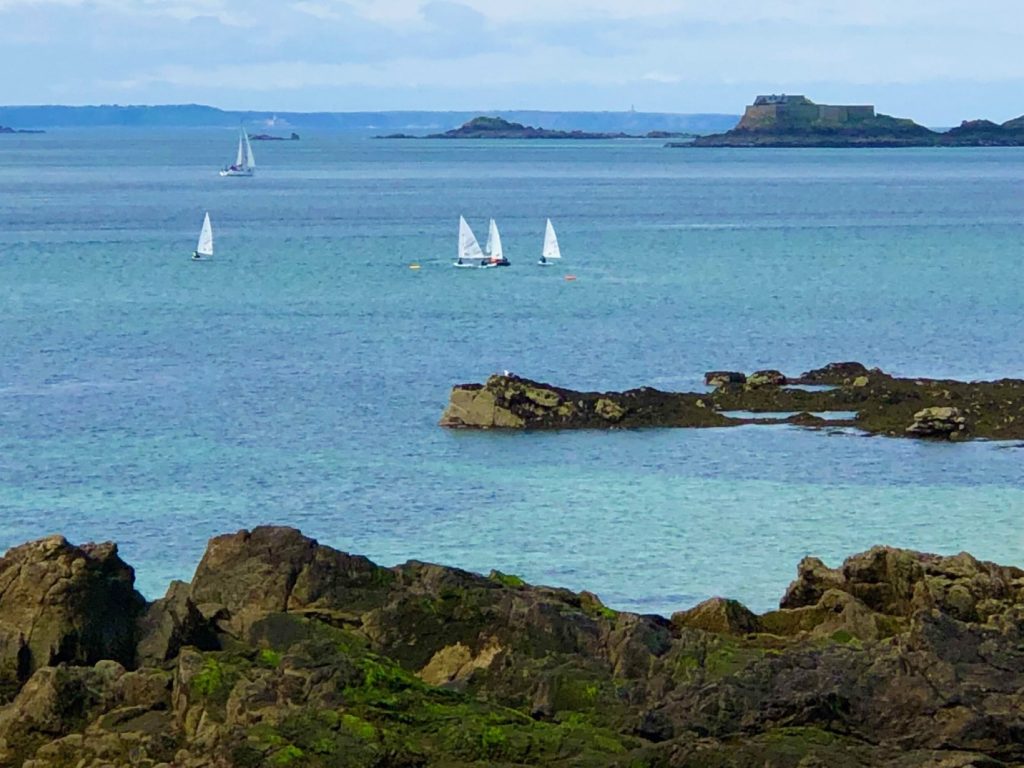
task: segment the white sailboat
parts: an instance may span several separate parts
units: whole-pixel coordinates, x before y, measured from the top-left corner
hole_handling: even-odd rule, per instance
[[[192,259],[196,261],[213,259],[213,240],[212,227],[208,211],[205,215],[197,246],[192,255]]]
[[[559,260],[561,256],[560,248],[554,228],[550,219],[548,219],[546,226],[545,236],[542,253],[538,264],[542,266],[551,266],[555,260]]]
[[[239,140],[235,162],[220,171],[220,176],[253,176],[256,164],[252,148],[247,134],[243,128],[240,128],[240,133]]]
[[[495,267],[502,266],[509,266],[510,262],[504,256],[500,233],[494,219],[490,219],[489,230],[487,245],[485,251],[488,257],[487,266]]]
[[[486,257],[475,235],[463,216],[460,216],[459,225],[459,234],[457,258],[452,266],[463,268],[483,268]]]

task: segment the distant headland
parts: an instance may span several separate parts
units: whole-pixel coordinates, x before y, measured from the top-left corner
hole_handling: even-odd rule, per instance
[[[946,132],[934,131],[911,120],[877,113],[872,105],[835,105],[817,104],[804,95],[759,95],[734,128],[724,133],[701,136],[691,142],[669,144],[677,147],[943,147],[1024,146],[1024,116],[999,124],[984,120],[965,121],[958,127]]]
[[[682,132],[650,131],[644,134],[631,134],[623,132],[600,132],[577,130],[556,130],[530,126],[510,121],[500,117],[478,116],[466,122],[457,128],[440,133],[417,136],[401,133],[376,137],[387,139],[412,139],[417,138],[434,139],[584,139],[665,138],[691,138],[693,134]]]
[[[46,132],[40,130],[16,129],[6,126],[0,125],[0,134],[41,134]]]

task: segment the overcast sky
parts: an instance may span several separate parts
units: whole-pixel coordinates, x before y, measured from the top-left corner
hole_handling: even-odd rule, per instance
[[[737,113],[758,92],[804,93],[819,102],[876,104],[881,110],[941,127],[972,116],[1004,120],[1024,113],[1024,4],[1019,0],[732,0],[728,2],[677,0],[0,0],[0,104],[201,103],[233,109],[357,111],[383,109],[575,109]]]

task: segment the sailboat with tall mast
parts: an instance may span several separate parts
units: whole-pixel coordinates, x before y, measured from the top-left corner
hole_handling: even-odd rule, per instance
[[[240,130],[236,159],[234,163],[224,168],[220,172],[220,176],[224,177],[229,176],[246,176],[250,177],[254,175],[256,163],[248,135],[243,126]]]
[[[542,266],[551,266],[553,263],[561,258],[560,248],[554,228],[550,219],[547,220],[544,242],[541,256],[538,264]]]
[[[452,265],[459,268],[479,268],[485,266],[486,256],[481,248],[475,235],[463,216],[460,216],[459,225],[459,233],[457,259]]]
[[[486,266],[494,267],[505,266],[510,266],[510,262],[504,256],[500,233],[493,217],[489,224],[489,231],[487,245],[485,249],[488,259]]]
[[[213,235],[210,217],[208,212],[206,212],[196,248],[192,255],[192,260],[197,261],[213,259]]]

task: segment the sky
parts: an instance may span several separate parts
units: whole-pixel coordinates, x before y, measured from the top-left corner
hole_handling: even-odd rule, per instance
[[[978,116],[1001,121],[1024,114],[1024,4],[1019,0],[779,0],[543,0],[0,0],[0,104],[113,104],[201,103],[231,109],[311,111],[529,109],[740,113],[757,93],[803,93],[823,103],[874,103],[881,111],[944,127]]]

